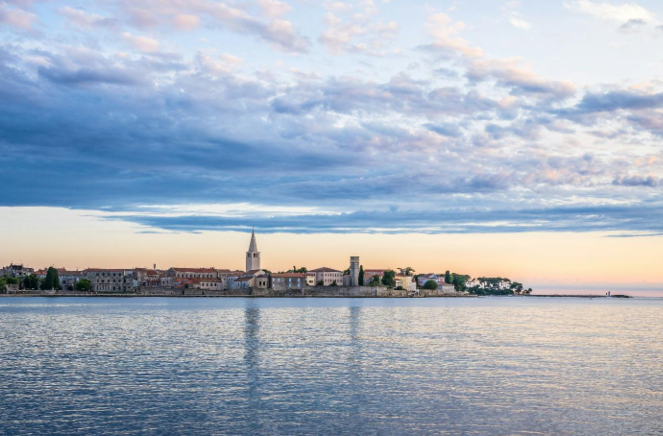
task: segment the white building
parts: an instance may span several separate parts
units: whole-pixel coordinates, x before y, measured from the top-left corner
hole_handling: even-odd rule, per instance
[[[339,286],[343,286],[343,273],[337,270],[325,267],[320,268],[309,271],[309,273],[315,273],[315,281],[316,285],[321,284],[324,286],[329,286],[335,283],[335,284]]]

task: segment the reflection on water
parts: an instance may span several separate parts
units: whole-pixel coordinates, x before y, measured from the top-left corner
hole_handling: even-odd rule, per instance
[[[663,300],[599,300],[498,298],[453,300],[195,299],[10,299],[0,299],[0,435],[175,434],[192,435],[227,434],[307,434],[648,435],[663,434]]]

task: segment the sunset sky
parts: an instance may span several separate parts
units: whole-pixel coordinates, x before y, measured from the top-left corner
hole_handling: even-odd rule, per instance
[[[350,255],[360,255],[365,268],[413,266],[418,272],[444,272],[506,276],[536,288],[663,290],[663,3],[658,0],[445,1],[201,0],[0,0],[0,265],[18,261],[33,266],[97,267],[188,266],[242,267],[251,229],[256,229],[264,267],[275,271],[296,266],[346,268]]]

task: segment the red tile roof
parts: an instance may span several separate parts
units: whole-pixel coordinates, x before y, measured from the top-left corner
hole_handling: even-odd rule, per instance
[[[201,273],[214,273],[217,271],[213,268],[177,268],[173,267],[172,270],[178,272],[182,272]]]
[[[322,267],[322,268],[315,269],[308,272],[316,273],[319,272],[332,272],[341,273],[341,271],[340,271],[326,267]]]
[[[305,278],[309,275],[308,274],[300,273],[285,273],[281,274],[272,274],[271,278]]]

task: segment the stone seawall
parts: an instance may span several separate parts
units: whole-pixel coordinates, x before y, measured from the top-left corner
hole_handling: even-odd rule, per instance
[[[420,297],[457,297],[468,296],[463,294],[444,292],[436,290],[421,290],[417,293],[380,287],[369,287],[365,286],[349,287],[316,286],[302,289],[276,290],[272,289],[228,290],[221,291],[196,289],[178,289],[154,287],[137,289],[136,295],[149,296],[193,296],[216,297],[301,297],[348,298],[397,298]]]
[[[418,293],[379,287],[370,287],[366,286],[348,287],[317,286],[301,289],[279,290],[263,289],[226,290],[222,291],[195,289],[179,289],[159,287],[142,287],[136,288],[135,292],[97,292],[59,291],[21,291],[9,294],[2,294],[2,296],[42,296],[65,297],[159,297],[253,297],[274,298],[283,297],[300,298],[304,297],[333,298],[395,298],[448,297],[467,297],[467,294],[452,293],[420,289]]]

